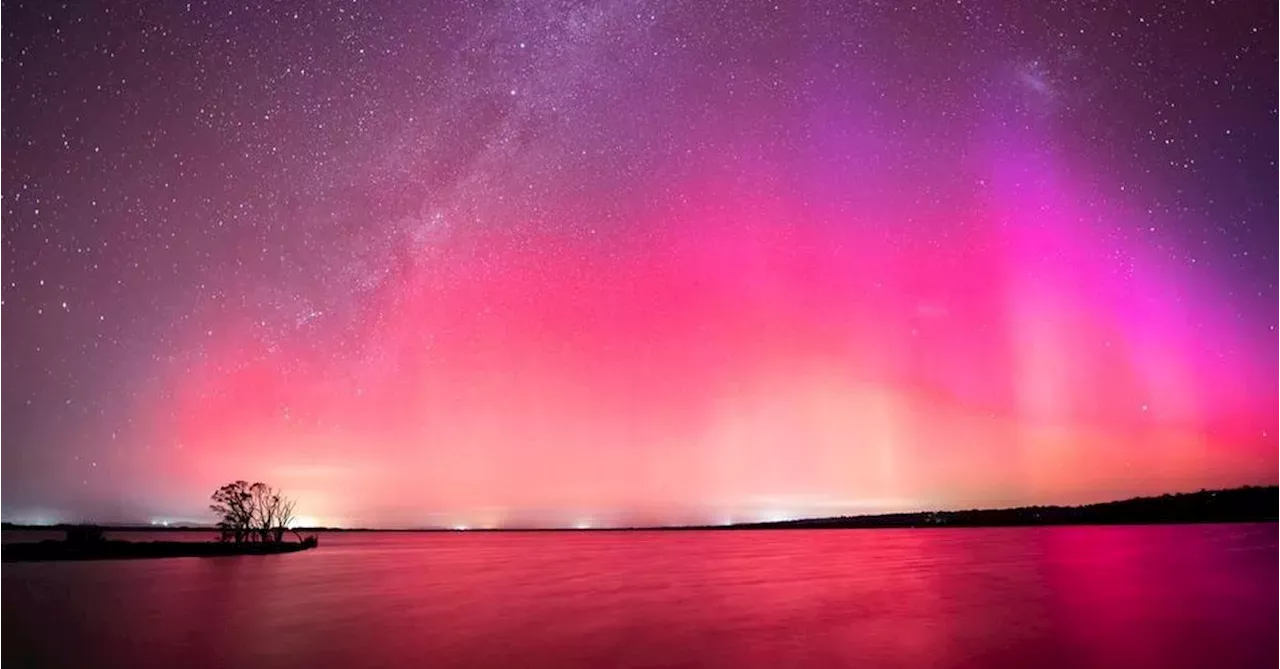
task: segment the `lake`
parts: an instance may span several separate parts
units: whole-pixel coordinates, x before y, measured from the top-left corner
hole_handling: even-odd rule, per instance
[[[1277,525],[1224,525],[885,530],[494,533],[347,533],[322,535],[319,549],[292,555],[70,563],[3,565],[3,660],[6,667],[254,668],[419,667],[985,667],[1277,667]]]

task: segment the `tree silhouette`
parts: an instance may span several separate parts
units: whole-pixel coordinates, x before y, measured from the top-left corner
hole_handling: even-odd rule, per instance
[[[253,517],[253,496],[250,485],[245,481],[239,480],[220,487],[211,495],[212,503],[209,508],[221,517],[217,527],[220,527],[222,541],[233,540],[238,544],[250,539]]]
[[[257,534],[260,541],[265,542],[269,540],[269,534],[274,525],[277,496],[270,486],[260,482],[255,482],[250,489],[252,497],[252,508],[253,514],[252,519],[253,529]]]
[[[295,503],[270,486],[260,482],[251,484],[241,480],[221,486],[211,497],[213,503],[209,508],[220,516],[218,527],[222,530],[221,541],[232,540],[239,544],[246,541],[281,542],[285,531],[294,518]]]
[[[274,530],[276,542],[283,541],[283,535],[286,529],[288,529],[294,519],[294,514],[295,502],[290,499],[282,497],[277,512],[276,519],[277,525]],[[301,535],[296,534],[301,540]]]

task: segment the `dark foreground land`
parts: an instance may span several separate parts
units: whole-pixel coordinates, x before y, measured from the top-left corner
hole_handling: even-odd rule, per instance
[[[314,536],[299,542],[233,543],[205,542],[174,542],[164,541],[146,542],[112,541],[106,540],[84,543],[73,541],[45,541],[34,543],[5,545],[2,552],[3,562],[60,561],[71,561],[183,557],[213,557],[291,553],[314,548],[318,543]]]

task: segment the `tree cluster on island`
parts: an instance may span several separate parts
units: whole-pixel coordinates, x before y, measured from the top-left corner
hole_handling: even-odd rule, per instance
[[[260,482],[250,483],[239,480],[218,488],[211,496],[212,503],[209,508],[219,516],[220,541],[238,544],[252,542],[269,543],[281,543],[294,518],[295,502],[270,486]]]

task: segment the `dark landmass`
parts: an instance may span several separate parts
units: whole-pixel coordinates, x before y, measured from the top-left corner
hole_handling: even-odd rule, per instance
[[[898,528],[919,527],[992,527],[1058,525],[1167,524],[1254,522],[1277,522],[1280,487],[1248,487],[1233,489],[1144,497],[1079,506],[1039,506],[1002,509],[984,509],[808,519],[728,526],[743,529]]]
[[[1276,486],[1247,486],[1240,488],[1133,498],[1124,500],[1077,506],[1037,506],[1012,508],[922,512],[819,518],[723,525],[647,526],[579,529],[567,528],[473,528],[466,532],[544,532],[728,530],[924,528],[939,527],[992,527],[1066,525],[1170,524],[1276,522],[1280,517],[1280,489]],[[306,532],[458,532],[447,528],[408,528],[390,529],[323,527],[296,528]],[[214,531],[210,526],[149,526],[105,526],[106,531],[129,532]],[[69,526],[34,526],[3,523],[2,530],[60,530]],[[190,545],[182,542],[150,542]]]
[[[184,542],[164,541],[138,542],[105,540],[97,527],[96,538],[85,540],[77,537],[75,531],[69,531],[67,540],[48,540],[39,542],[5,544],[0,553],[3,562],[73,561],[186,557],[218,557],[291,553],[316,547],[319,541],[313,536],[298,542]]]

